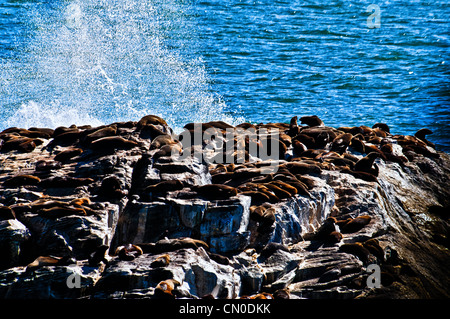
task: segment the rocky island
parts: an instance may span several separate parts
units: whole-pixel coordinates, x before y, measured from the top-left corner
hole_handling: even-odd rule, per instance
[[[9,128],[0,133],[0,299],[35,299],[262,299],[449,298],[449,266],[450,159],[448,154],[437,150],[426,137],[431,131],[423,128],[413,136],[393,134],[385,123],[374,123],[369,126],[331,128],[315,116],[293,117],[289,123],[241,124],[235,127],[223,122],[188,123],[182,133],[176,134],[162,118],[150,114],[137,122],[120,122],[98,127],[82,126],[47,128]]]

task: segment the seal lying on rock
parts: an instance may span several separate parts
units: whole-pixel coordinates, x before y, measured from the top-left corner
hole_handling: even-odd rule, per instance
[[[180,190],[184,188],[184,184],[181,181],[177,180],[169,180],[167,181],[162,181],[154,185],[151,185],[145,188],[144,192],[147,193],[158,193],[165,194],[172,191]]]
[[[323,223],[315,232],[307,233],[303,236],[303,239],[308,240],[321,240],[330,243],[338,243],[343,238],[342,234],[338,231],[336,218],[332,217],[328,217]]]
[[[262,206],[254,206],[250,207],[250,218],[255,221],[259,224],[258,228],[258,232],[259,232],[263,233],[268,231],[276,221],[275,213],[275,209],[273,208],[269,208]]]
[[[49,171],[61,169],[62,165],[63,164],[57,161],[51,161],[41,160],[36,163],[36,167],[35,168],[37,172],[49,172]]]
[[[341,222],[339,225],[340,228],[342,233],[352,233],[356,232],[360,230],[365,226],[370,223],[371,219],[371,217],[367,215],[363,215],[357,217],[353,219],[346,220],[345,222]]]
[[[45,188],[55,188],[76,187],[89,185],[95,181],[91,178],[79,178],[68,176],[54,176],[56,177],[51,177],[41,180],[40,186],[44,187]]]
[[[8,139],[3,139],[5,142],[1,145],[0,151],[1,153],[5,153],[13,151],[17,151],[20,153],[29,153],[33,151],[36,147],[37,146],[43,144],[42,140],[35,138],[31,138],[27,137],[10,135]]]
[[[206,184],[208,185],[196,186],[192,186],[191,189],[196,192],[201,196],[207,199],[212,200],[220,200],[227,199],[231,197],[236,196],[238,192],[236,188],[230,186],[219,184]]]
[[[381,247],[378,240],[374,238],[372,238],[363,242],[347,243],[341,245],[338,251],[340,251],[354,255],[358,258],[365,264],[371,263],[375,257],[380,263],[385,262],[385,255],[384,251]]]
[[[95,150],[110,151],[116,149],[122,149],[126,150],[139,146],[139,144],[138,143],[134,141],[128,140],[120,136],[107,136],[109,137],[104,137],[93,141],[90,145],[90,148]]]
[[[179,249],[188,248],[197,249],[202,247],[206,250],[209,250],[209,246],[203,241],[186,237],[170,239],[164,239],[160,240],[155,243],[141,243],[135,244],[140,247],[144,253],[148,253],[155,254],[174,251]]]
[[[84,151],[80,148],[69,148],[71,149],[64,150],[55,155],[54,160],[60,162],[64,162],[68,161],[73,158],[82,154],[83,152]]]
[[[61,206],[53,206],[55,207],[41,209],[37,212],[39,216],[46,218],[53,219],[59,218],[67,216],[75,216],[73,215],[82,216],[87,216],[86,211],[82,208],[77,207]]]
[[[168,279],[163,281],[159,282],[155,289],[155,295],[154,293],[155,298],[168,299],[175,299],[174,291],[180,284],[180,282],[176,280],[172,279]]]
[[[26,271],[33,271],[41,267],[46,266],[50,266],[67,265],[71,264],[75,262],[70,256],[59,257],[49,256],[41,256],[36,258],[33,262],[29,263],[26,267]]]
[[[143,254],[143,252],[142,248],[138,245],[129,244],[127,245],[118,247],[116,250],[114,255],[119,257],[120,260],[125,261],[131,261],[135,259],[138,256]]]
[[[117,126],[115,125],[110,125],[112,126],[103,127],[95,130],[87,135],[82,139],[82,143],[86,145],[88,145],[92,143],[92,142],[101,138],[112,136],[116,135],[117,131]]]
[[[167,254],[165,254],[158,257],[152,262],[150,266],[153,268],[157,268],[164,267],[168,266],[170,262],[170,256]]]
[[[145,126],[148,125],[152,124],[155,125],[167,125],[167,123],[165,120],[158,116],[154,115],[147,115],[140,119],[140,120],[137,124],[137,128],[140,129]]]
[[[25,174],[23,175],[18,175],[8,179],[7,180],[3,182],[3,187],[12,188],[23,186],[38,185],[41,181],[39,177],[31,175]]]

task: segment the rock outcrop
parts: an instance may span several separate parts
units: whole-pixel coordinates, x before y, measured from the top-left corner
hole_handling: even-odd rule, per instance
[[[246,122],[236,127],[220,122],[187,125],[184,133],[176,135],[163,119],[156,116],[146,116],[138,122],[121,122],[99,127],[19,128],[11,128],[0,133],[0,298],[118,298],[122,299],[165,298],[313,298],[448,298],[450,281],[447,268],[449,264],[450,159],[448,154],[437,151],[421,132],[415,136],[392,135],[387,125],[378,123],[373,126],[330,128],[321,123],[300,126],[295,116],[289,124],[279,123],[253,125]],[[381,285],[367,285],[377,274]],[[263,157],[269,147],[276,156],[271,158]],[[374,264],[379,272],[371,273]]]

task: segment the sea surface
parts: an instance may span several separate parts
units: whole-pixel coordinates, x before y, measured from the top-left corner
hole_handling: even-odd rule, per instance
[[[109,123],[117,121],[138,120],[146,114],[160,115],[178,130],[187,123],[223,120],[233,124],[244,122],[288,122],[292,116],[318,115],[329,127],[371,125],[377,122],[386,122],[394,134],[413,134],[420,128],[427,127],[435,133],[428,137],[442,150],[450,152],[450,4],[447,0],[425,1],[285,0],[82,0],[50,1],[0,0],[0,130],[13,126],[24,127],[38,126],[45,127]]]

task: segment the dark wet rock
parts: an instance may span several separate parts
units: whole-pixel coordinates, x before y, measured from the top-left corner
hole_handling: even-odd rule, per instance
[[[432,143],[423,141],[424,136],[391,135],[385,125],[332,128],[311,121],[306,127],[280,123],[239,126],[275,130],[281,134],[273,140],[282,155],[271,161],[248,153],[239,160],[237,151],[233,154],[234,163],[211,163],[211,159],[224,157],[216,153],[222,140],[202,140],[192,149],[206,156],[199,158],[194,154],[178,157],[169,156],[174,149],[179,156],[187,151],[185,139],[181,144],[163,119],[151,115],[138,122],[127,122],[98,127],[61,127],[54,130],[12,128],[0,133],[0,298],[110,298],[138,299],[163,297],[178,298],[237,298],[267,293],[292,298],[448,298],[450,256],[449,251],[450,155],[435,150]],[[368,267],[373,264],[380,265],[382,287],[372,289],[367,287]],[[26,266],[40,258],[71,260],[71,264],[48,264],[35,268]],[[358,161],[374,151],[377,155],[366,171],[360,171]],[[223,123],[204,124],[205,128],[222,130],[233,128]],[[165,281],[175,285],[170,293],[160,293]]]

